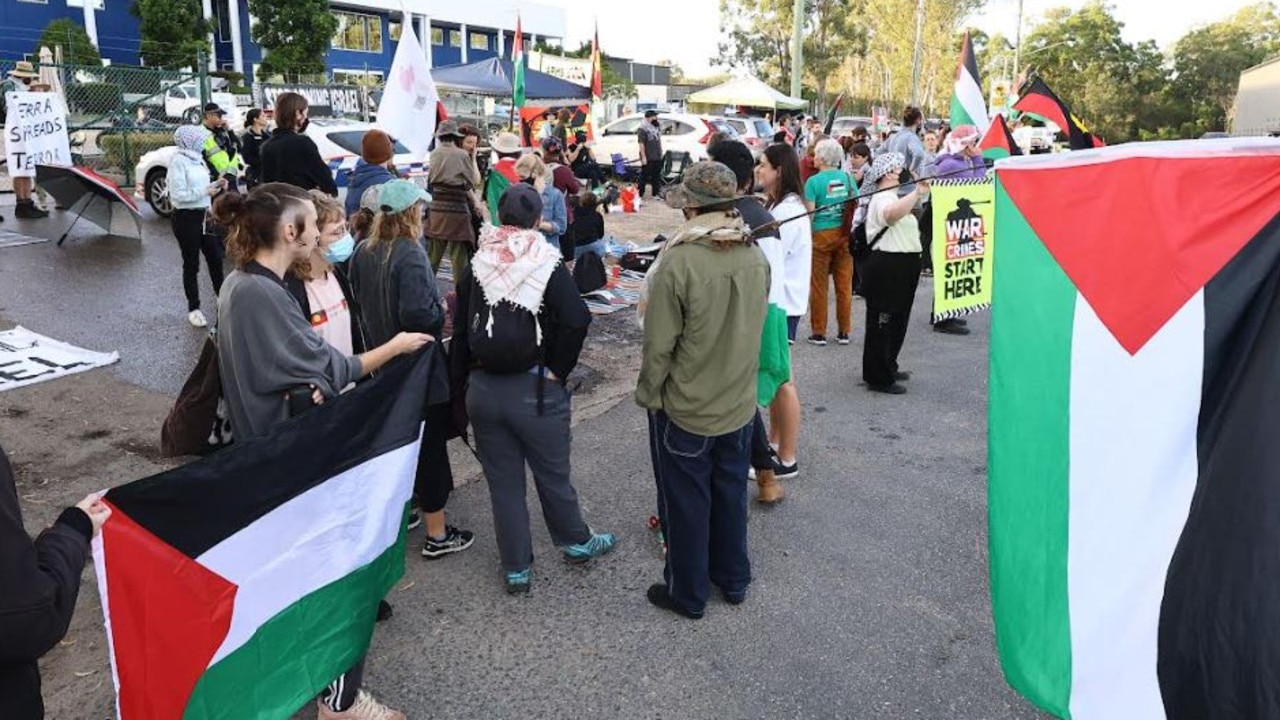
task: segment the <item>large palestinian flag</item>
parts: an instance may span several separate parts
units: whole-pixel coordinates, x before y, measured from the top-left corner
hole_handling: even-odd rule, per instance
[[[378,603],[403,573],[404,515],[413,485],[432,352],[428,351],[394,364],[372,381],[281,425],[267,437],[242,442],[194,463],[111,490],[105,497],[115,512],[93,545],[121,720],[285,720],[364,655],[371,637]]]
[[[1229,140],[1129,144],[1101,150],[1009,159],[997,166],[996,215],[1001,247],[995,267],[990,376],[989,518],[992,598],[999,656],[1009,682],[1043,710],[1079,720],[1280,718],[1280,383],[1280,142]]]

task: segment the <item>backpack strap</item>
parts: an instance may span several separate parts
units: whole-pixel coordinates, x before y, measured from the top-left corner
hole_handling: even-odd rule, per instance
[[[886,225],[869,241],[867,248],[871,252],[887,232],[890,226]]]

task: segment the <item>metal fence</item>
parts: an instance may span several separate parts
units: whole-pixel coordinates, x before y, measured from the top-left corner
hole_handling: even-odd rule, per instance
[[[201,71],[180,71],[135,67],[40,64],[36,68],[41,80],[51,86],[50,91],[63,96],[66,106],[73,159],[78,163],[108,174],[123,176],[124,183],[132,183],[134,168],[140,157],[149,151],[171,144],[174,129],[180,124],[200,121],[203,104],[214,96],[208,75]],[[16,65],[14,60],[0,60],[0,75],[6,75]]]

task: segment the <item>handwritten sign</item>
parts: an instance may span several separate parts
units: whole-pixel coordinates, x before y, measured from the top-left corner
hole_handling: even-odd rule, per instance
[[[5,127],[5,147],[9,174],[13,177],[35,177],[37,165],[72,165],[68,136],[65,104],[59,95],[48,93],[24,92],[10,92],[5,95],[7,112]]]

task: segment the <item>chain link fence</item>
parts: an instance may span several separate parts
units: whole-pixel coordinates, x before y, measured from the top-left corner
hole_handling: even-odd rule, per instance
[[[139,159],[149,151],[172,144],[173,131],[179,124],[200,122],[203,104],[211,98],[234,104],[235,98],[224,99],[212,90],[209,76],[203,72],[180,71],[134,67],[37,64],[38,82],[44,82],[65,101],[73,161],[105,174],[120,176],[126,184],[134,182],[134,169]],[[0,75],[7,75],[17,64],[12,60],[0,60]]]

